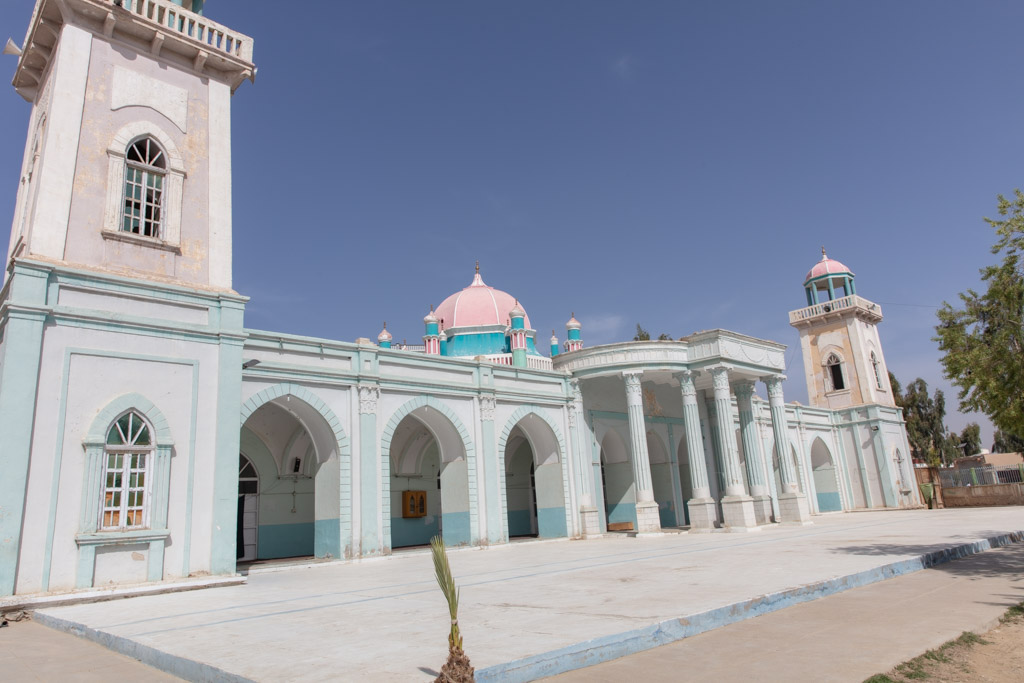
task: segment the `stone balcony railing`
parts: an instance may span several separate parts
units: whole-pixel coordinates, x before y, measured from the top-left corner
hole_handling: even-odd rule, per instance
[[[211,50],[218,51],[248,62],[252,62],[253,52],[253,39],[247,36],[185,9],[167,0],[121,0],[123,9],[188,38],[198,41]]]
[[[796,325],[809,320],[823,316],[850,311],[879,322],[882,318],[882,311],[879,305],[856,295],[851,295],[789,312],[790,325]]]

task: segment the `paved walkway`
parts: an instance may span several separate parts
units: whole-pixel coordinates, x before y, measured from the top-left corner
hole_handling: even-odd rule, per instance
[[[874,512],[821,516],[809,527],[773,527],[754,534],[669,535],[665,537],[520,544],[451,553],[451,563],[462,592],[460,619],[468,652],[482,679],[521,680],[619,648],[628,653],[676,638],[680,629],[702,630],[911,569],[924,554],[1024,529],[1024,507],[958,510]],[[378,680],[428,680],[444,660],[447,618],[442,596],[434,583],[429,554],[413,553],[372,561],[341,563],[250,576],[248,585],[42,610],[36,619],[69,628],[189,678],[280,680],[332,680],[357,677]],[[793,639],[814,639],[820,626],[796,627]]]
[[[862,681],[877,673],[883,673],[968,631],[982,633],[993,627],[1007,608],[1024,601],[1024,543],[1001,548],[750,619],[657,648],[546,679],[551,681],[599,683],[624,681],[641,674],[644,681],[710,681],[749,680],[788,682]]]

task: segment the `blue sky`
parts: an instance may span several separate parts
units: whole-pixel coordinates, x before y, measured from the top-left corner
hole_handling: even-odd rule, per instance
[[[347,340],[376,336],[384,319],[397,339],[418,340],[427,308],[469,283],[478,258],[485,281],[520,298],[543,341],[576,311],[587,345],[630,339],[636,323],[677,336],[717,326],[789,344],[787,400],[807,401],[796,331],[788,325],[787,311],[803,306],[802,277],[820,256],[820,246],[856,271],[858,293],[883,305],[882,338],[889,367],[904,384],[918,376],[947,392],[949,427],[963,427],[932,340],[936,306],[979,283],[978,269],[991,261],[992,233],[981,217],[994,214],[996,196],[1021,185],[1024,51],[1016,28],[1024,24],[1024,4],[1007,2],[781,2],[413,1],[280,3],[263,0],[208,0],[206,15],[254,37],[258,77],[240,88],[233,100],[235,288],[252,298],[246,313],[249,327]],[[0,215],[11,215],[29,108],[9,87],[1,96]],[[0,25],[20,43],[33,3],[10,0],[0,8]]]

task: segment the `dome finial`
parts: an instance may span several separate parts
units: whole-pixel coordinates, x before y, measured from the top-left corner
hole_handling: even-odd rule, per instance
[[[475,271],[477,274],[480,271],[479,260],[476,260]]]
[[[825,248],[824,245],[821,246],[822,260],[827,260],[827,256]]]

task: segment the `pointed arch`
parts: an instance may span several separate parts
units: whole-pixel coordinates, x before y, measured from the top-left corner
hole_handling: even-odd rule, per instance
[[[457,545],[463,542],[474,544],[478,539],[478,516],[476,462],[475,448],[469,432],[462,421],[448,405],[428,394],[411,399],[403,404],[394,412],[384,428],[381,439],[381,475],[383,531],[383,553],[391,553],[391,516],[390,512],[391,490],[391,447],[395,432],[403,419],[415,412],[420,413],[414,416],[424,424],[438,443],[442,465],[456,459],[450,451],[451,441],[458,440],[463,448],[468,485],[469,517],[469,532],[466,541],[457,540]],[[426,408],[432,410],[444,419],[434,418]],[[443,433],[446,426],[451,430],[447,435]]]
[[[130,393],[121,396],[108,403],[97,415],[93,420],[83,442],[86,447],[93,445],[101,446],[105,443],[107,431],[114,420],[123,413],[132,410],[142,413],[152,426],[157,446],[173,447],[174,444],[166,418],[157,406],[140,394],[136,393]]]
[[[568,529],[572,528],[572,510],[568,503],[570,499],[568,461],[565,441],[558,425],[544,411],[533,405],[522,405],[514,411],[508,419],[499,438],[497,451],[500,463],[500,487],[503,530],[504,538],[509,539],[508,510],[508,494],[507,490],[505,452],[513,429],[529,416],[534,416],[545,424],[554,438],[556,449],[555,455],[560,466],[562,482],[562,502],[565,519],[565,529],[559,529],[559,535],[568,535]],[[544,446],[541,436],[526,429],[520,428],[530,445],[533,454],[535,467],[551,465],[546,455],[543,462],[538,462],[538,454],[550,449],[550,444]]]
[[[315,554],[320,556],[329,554],[334,557],[352,557],[352,541],[351,510],[352,491],[351,462],[352,457],[350,440],[343,427],[341,421],[326,403],[306,387],[292,383],[280,383],[261,390],[243,402],[240,412],[239,430],[243,427],[248,419],[262,406],[284,397],[293,397],[309,408],[305,412],[317,414],[331,432],[331,444],[338,456],[338,509],[338,530],[333,530],[331,520],[316,520],[317,528],[315,532],[316,546],[321,550]],[[317,451],[317,458],[322,466],[329,460],[330,454]]]

